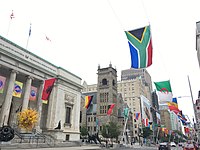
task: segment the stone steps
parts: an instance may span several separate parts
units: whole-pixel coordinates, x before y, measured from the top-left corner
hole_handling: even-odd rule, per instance
[[[39,148],[45,148],[60,147],[67,147],[80,146],[80,142],[75,142],[76,141],[72,142],[64,142],[56,143],[53,145],[52,145],[45,143],[17,143],[5,142],[1,142],[0,144],[0,148],[13,149],[24,149]]]

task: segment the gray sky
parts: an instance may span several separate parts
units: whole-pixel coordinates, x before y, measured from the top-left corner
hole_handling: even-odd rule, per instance
[[[32,32],[28,42],[28,50],[56,65],[60,66],[85,80],[89,84],[96,84],[97,80],[97,68],[99,63],[101,67],[108,67],[110,61],[118,72],[118,80],[120,80],[121,70],[130,68],[131,64],[130,53],[127,40],[125,35],[124,30],[139,28],[150,24],[151,28],[153,45],[153,64],[147,69],[151,76],[153,83],[170,79],[174,97],[183,96],[190,96],[188,81],[187,75],[189,75],[193,93],[194,99],[197,99],[200,82],[200,73],[195,48],[196,22],[200,20],[199,8],[200,4],[198,0],[183,1],[179,0],[165,0],[161,1],[157,0],[61,0],[57,1],[53,0],[7,0],[5,1],[1,0],[0,11],[0,17],[1,21],[0,28],[0,34],[22,47],[26,48],[30,23],[32,24]],[[178,98],[180,109],[191,117],[193,114],[191,99],[190,97]],[[10,23],[10,14],[13,9],[15,18]],[[45,39],[45,35],[51,39],[51,43]]]

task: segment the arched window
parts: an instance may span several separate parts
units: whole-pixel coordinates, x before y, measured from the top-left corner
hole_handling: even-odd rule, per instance
[[[104,78],[102,81],[102,85],[107,85],[107,79]]]

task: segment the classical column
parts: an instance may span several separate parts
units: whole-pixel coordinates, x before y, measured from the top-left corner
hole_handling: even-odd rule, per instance
[[[22,110],[25,109],[29,108],[28,107],[29,100],[30,94],[31,89],[32,77],[28,76],[26,81],[25,90],[23,102],[22,106]]]
[[[5,125],[9,124],[8,123],[9,116],[11,104],[12,102],[12,95],[14,87],[14,85],[16,77],[17,71],[13,70],[11,72],[9,81],[6,95],[2,108],[1,114],[0,117],[1,115],[0,126],[2,126],[4,124]]]
[[[36,126],[37,131],[38,130],[41,130],[40,125],[42,110],[42,93],[44,84],[43,81],[42,81],[39,87],[38,91],[37,106],[38,118],[38,122]]]
[[[58,124],[58,122],[55,122],[56,110],[57,95],[58,91],[58,85],[55,81],[54,86],[50,95],[48,102],[48,109],[47,120],[46,125],[47,129],[54,129]]]

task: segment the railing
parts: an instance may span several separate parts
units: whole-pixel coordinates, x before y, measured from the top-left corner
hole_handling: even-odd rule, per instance
[[[55,140],[53,136],[44,134],[43,133],[38,131],[35,129],[34,128],[31,132],[27,133],[21,133],[20,130],[16,124],[13,124],[12,127],[14,130],[16,136],[20,139],[19,143],[36,143],[38,147],[39,142],[40,143],[44,143],[48,145],[50,147],[54,147],[55,145]],[[17,138],[14,139],[17,140]]]

